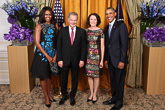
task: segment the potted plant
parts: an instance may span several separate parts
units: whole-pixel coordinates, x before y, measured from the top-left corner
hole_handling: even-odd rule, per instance
[[[147,27],[151,28],[152,27],[156,26],[160,26],[160,27],[164,25],[165,23],[165,1],[163,0],[148,0],[148,2],[144,2],[144,0],[141,0],[140,4],[141,8],[141,16],[139,17],[141,20],[140,29],[141,27],[141,34],[144,33]]]
[[[151,47],[160,47],[165,46],[165,28],[163,27],[158,27],[156,26],[150,29],[148,29],[144,32],[143,36],[145,39],[144,40],[144,44]]]
[[[35,19],[38,9],[39,4],[30,0],[13,0],[12,2],[8,2],[3,4],[2,9],[9,15],[8,20],[8,22],[12,24],[12,25],[8,34],[4,34],[4,39],[10,41],[12,41],[13,44],[12,45],[7,47],[8,53],[8,63],[9,69],[10,87],[10,91],[13,93],[30,93],[34,86],[34,80],[35,79],[31,78],[31,74],[30,70],[33,59],[34,53],[34,47],[32,43],[32,45],[28,45],[31,44],[34,40],[33,33],[35,25]]]
[[[32,35],[34,30],[35,25],[35,21],[36,15],[38,11],[38,6],[42,4],[40,4],[35,2],[36,1],[28,0],[13,0],[12,2],[8,2],[3,4],[1,8],[9,15],[8,20],[8,22],[12,24],[12,26],[8,34],[4,34],[4,39],[9,41],[11,40],[14,46],[15,45],[27,45],[31,44],[28,42],[32,42],[34,39]],[[23,43],[26,42],[28,43]]]
[[[12,41],[12,45],[15,46],[20,46],[29,45],[31,41],[32,42],[34,39],[34,37],[32,35],[32,30],[28,29],[30,28],[20,27],[16,24],[12,24],[11,28],[10,29],[9,34],[4,34],[4,39],[10,41]]]

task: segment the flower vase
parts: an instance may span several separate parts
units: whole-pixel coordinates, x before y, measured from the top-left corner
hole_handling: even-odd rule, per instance
[[[30,45],[29,41],[23,40],[24,41],[20,41],[16,39],[17,40],[12,41],[12,46],[26,46]]]
[[[157,41],[153,42],[150,42],[143,37],[143,44],[144,44],[150,47],[165,47],[165,42],[161,42]]]
[[[165,47],[165,42],[161,42],[158,41],[150,43],[152,44],[152,47]]]

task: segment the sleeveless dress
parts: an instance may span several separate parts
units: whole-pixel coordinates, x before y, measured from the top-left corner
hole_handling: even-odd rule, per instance
[[[56,41],[55,43],[56,38],[55,37],[56,33],[56,29],[55,25],[51,24],[40,23],[42,24],[40,24],[41,26],[41,32],[40,43],[42,47],[48,55],[52,57],[52,59],[55,55],[55,51],[56,51],[55,47],[56,43],[55,45]],[[49,77],[51,73],[50,68],[49,62],[44,54],[36,47],[36,48],[35,52],[34,57],[31,68],[32,75],[30,75],[34,78],[36,78],[45,79]]]
[[[101,55],[101,38],[104,38],[103,30],[101,29],[96,30],[92,30],[86,29],[87,41],[87,53],[85,67],[85,74],[90,77],[100,77],[98,76],[102,75],[102,69],[100,69],[99,65],[100,67]]]

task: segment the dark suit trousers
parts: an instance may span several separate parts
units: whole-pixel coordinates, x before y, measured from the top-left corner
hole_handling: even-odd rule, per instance
[[[61,77],[62,81],[61,90],[63,96],[67,96],[67,84],[68,80],[69,68],[71,68],[71,72],[72,82],[72,87],[70,95],[71,98],[74,98],[76,94],[77,90],[78,82],[79,66],[72,66],[70,63],[70,66],[63,66],[61,69]]]
[[[113,66],[112,62],[110,60],[109,62],[109,67],[110,79],[111,87],[112,97],[112,101],[115,101],[115,105],[116,104],[118,105],[123,104],[124,89],[125,72],[126,68],[125,66],[123,69],[119,69]]]

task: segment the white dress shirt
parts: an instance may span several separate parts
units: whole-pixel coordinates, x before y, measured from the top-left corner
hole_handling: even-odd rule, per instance
[[[113,25],[116,20],[116,18],[110,23],[109,21],[109,26],[110,24],[113,28]]]
[[[73,26],[74,37],[73,38],[73,42],[75,38],[76,29],[76,25],[74,28]],[[69,32],[71,38],[71,34],[72,30],[70,26],[69,27]]]

